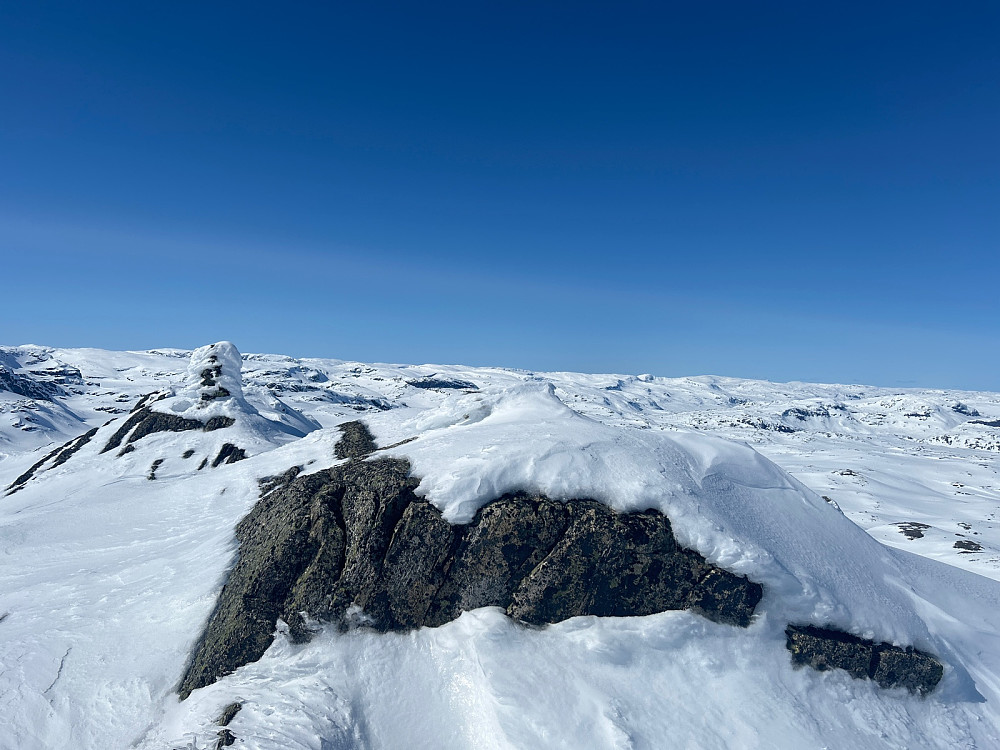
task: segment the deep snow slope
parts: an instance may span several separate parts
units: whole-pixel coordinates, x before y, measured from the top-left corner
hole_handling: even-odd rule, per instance
[[[237,699],[245,705],[230,726],[245,748],[431,747],[1000,747],[1000,478],[1000,394],[775,383],[708,377],[674,379],[438,366],[393,366],[239,353],[228,344],[195,351],[106,352],[29,346],[0,348],[0,488],[41,466],[0,502],[0,701],[4,708],[0,748],[211,747],[220,708]],[[530,489],[558,498],[591,497],[623,510],[657,507],[669,516],[679,539],[713,561],[765,584],[765,598],[749,630],[715,624],[685,611],[635,618],[576,618],[539,630],[524,629],[491,608],[466,613],[449,625],[402,634],[324,632],[306,646],[279,637],[263,658],[178,703],[174,689],[233,558],[233,525],[254,505],[259,479],[301,464],[307,473],[333,464],[338,424],[360,417],[392,454],[410,459],[422,493],[453,522],[467,521],[478,506],[509,490]],[[924,700],[831,672],[792,669],[782,630],[792,621],[834,625],[859,635],[929,650],[945,662],[945,680]],[[153,433],[102,453],[144,395],[144,407],[185,429]],[[54,448],[95,428],[97,432],[61,463]],[[229,443],[247,456],[236,464],[217,460]],[[214,417],[228,420],[221,429],[198,429]]]

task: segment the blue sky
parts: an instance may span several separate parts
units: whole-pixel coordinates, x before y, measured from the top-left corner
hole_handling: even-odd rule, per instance
[[[454,362],[539,369],[697,374],[1000,390],[1000,87],[1000,6],[996,3],[489,3],[426,4],[8,3],[0,11],[0,256],[5,290],[0,342],[117,348],[191,347],[226,337],[245,350],[392,362]]]

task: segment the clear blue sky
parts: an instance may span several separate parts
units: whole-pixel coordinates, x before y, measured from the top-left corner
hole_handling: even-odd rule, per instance
[[[0,10],[0,268],[4,282],[0,342],[117,348],[191,347],[226,337],[244,350],[394,362],[456,362],[542,369],[693,374],[1000,389],[1000,2],[791,2],[509,3],[467,1],[452,3],[5,3]]]

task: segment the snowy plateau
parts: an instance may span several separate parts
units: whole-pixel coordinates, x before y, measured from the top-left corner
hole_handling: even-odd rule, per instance
[[[19,346],[0,351],[0,749],[253,748],[332,750],[370,748],[1000,748],[1000,393],[739,380],[536,372],[496,368],[388,365],[246,353],[225,342],[194,350],[110,351]],[[312,622],[312,638],[303,643],[280,618],[264,655],[181,698],[177,691],[237,558],[237,524],[256,507],[265,480],[297,467],[302,478],[345,464],[336,449],[348,422],[363,422],[378,448],[371,456],[406,459],[422,497],[450,524],[468,524],[485,504],[512,492],[538,493],[557,501],[590,499],[623,513],[652,510],[666,515],[678,544],[764,589],[748,628],[713,620],[687,608],[621,617],[577,616],[541,626],[525,626],[494,605],[474,608],[439,626],[377,633],[359,609],[354,628]],[[788,625],[811,625],[933,655],[944,668],[939,684],[924,694],[831,670],[796,666],[786,646]]]

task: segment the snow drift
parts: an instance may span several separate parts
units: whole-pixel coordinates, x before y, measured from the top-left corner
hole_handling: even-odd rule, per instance
[[[690,431],[642,429],[624,398],[650,411],[669,402],[654,380],[620,378],[610,381],[617,390],[586,390],[583,376],[553,375],[540,384],[527,375],[453,368],[379,370],[352,363],[328,370],[328,380],[294,381],[304,395],[294,406],[326,426],[301,437],[265,417],[239,382],[236,348],[218,347],[156,381],[166,397],[147,408],[186,419],[233,418],[225,429],[151,432],[124,456],[99,451],[129,416],[86,409],[85,394],[70,403],[98,432],[66,461],[39,473],[0,505],[0,697],[6,707],[0,748],[203,747],[216,741],[219,713],[233,702],[243,705],[228,727],[248,748],[526,747],[991,747],[1000,743],[1000,583],[882,545],[825,500],[749,446]],[[300,465],[304,477],[336,466],[337,424],[357,418],[357,406],[381,447],[377,454],[407,459],[421,483],[415,490],[452,522],[468,521],[485,502],[519,489],[559,500],[588,497],[621,511],[656,509],[669,518],[677,539],[713,563],[764,584],[764,596],[748,629],[736,628],[681,611],[637,617],[575,617],[541,629],[524,629],[494,607],[475,609],[442,626],[399,633],[321,629],[309,643],[295,643],[283,622],[263,657],[178,702],[175,689],[234,559],[234,528],[259,499],[258,480]],[[795,668],[785,646],[787,624],[831,625],[864,638],[927,650],[941,658],[946,670],[938,690],[923,698],[846,675]],[[181,359],[178,353],[125,355],[89,351],[79,369],[103,368],[105,381],[131,388],[117,368],[133,377]],[[729,396],[694,381],[669,385],[727,409]],[[246,450],[245,460],[198,471],[227,442]],[[429,375],[476,384],[480,392],[406,385]],[[7,483],[38,459],[26,453],[0,465]],[[898,420],[918,420],[911,405],[903,404]],[[965,416],[940,408],[954,424]]]

